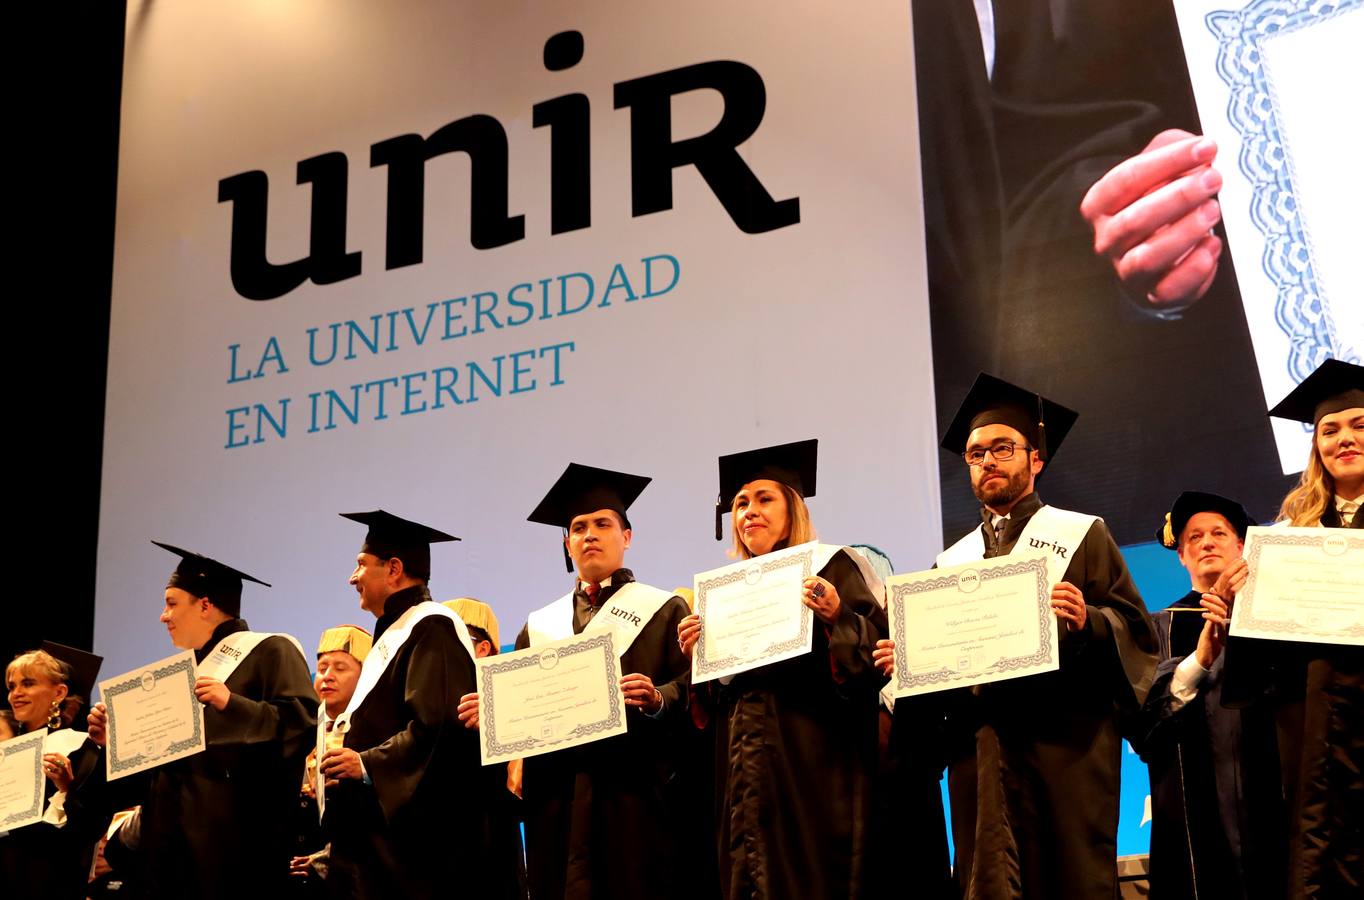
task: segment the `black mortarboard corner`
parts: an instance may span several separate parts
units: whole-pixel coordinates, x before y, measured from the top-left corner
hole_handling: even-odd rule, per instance
[[[1216,494],[1196,491],[1185,491],[1175,501],[1161,526],[1156,530],[1156,540],[1168,549],[1177,550],[1182,531],[1194,515],[1203,512],[1213,512],[1223,516],[1244,542],[1248,526],[1257,524],[1240,503]]]
[[[79,696],[88,705],[103,658],[92,653],[50,641],[44,641],[40,649],[69,666],[69,676],[66,681],[69,694]]]
[[[943,435],[941,447],[955,454],[964,454],[969,436],[975,429],[994,424],[1007,425],[1020,433],[1039,454],[1044,461],[1049,461],[1059,448],[1078,418],[1078,413],[1029,390],[982,372],[962,402],[954,418]]]
[[[1325,416],[1348,409],[1364,406],[1364,366],[1329,358],[1310,374],[1273,408],[1268,412],[1269,416],[1302,422],[1314,426]]]
[[[361,551],[385,560],[397,557],[402,561],[406,573],[423,581],[429,581],[431,566],[430,544],[461,539],[430,527],[404,519],[382,510],[366,512],[340,513],[342,517],[367,525],[368,529]]]
[[[226,613],[235,617],[240,615],[240,609],[243,581],[250,581],[270,588],[268,583],[196,552],[153,540],[153,544],[179,556],[181,560],[169,579],[167,587],[178,587],[199,598],[207,598]]]
[[[817,438],[741,452],[719,457],[719,494],[716,501],[715,518],[716,541],[723,540],[722,515],[730,509],[733,499],[745,484],[762,479],[776,481],[789,487],[804,499],[815,496],[818,446]]]
[[[631,528],[627,513],[628,508],[638,497],[650,482],[652,478],[571,463],[528,517],[528,521],[566,529],[576,516],[604,509],[612,510],[620,516],[623,529]],[[569,572],[575,570],[564,546],[565,562]]]

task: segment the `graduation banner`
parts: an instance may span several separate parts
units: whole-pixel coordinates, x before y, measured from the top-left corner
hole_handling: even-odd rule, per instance
[[[815,2],[500,4],[465,2],[132,3],[128,5],[95,636],[117,671],[164,652],[161,636],[145,622],[161,588],[161,562],[145,539],[165,532],[248,565],[276,587],[244,596],[243,613],[255,630],[310,636],[357,602],[345,583],[359,542],[336,511],[379,507],[465,535],[463,544],[435,548],[432,595],[484,597],[512,625],[565,590],[559,552],[523,515],[568,459],[655,476],[631,517],[636,530],[628,562],[647,581],[669,587],[725,560],[710,534],[715,454],[817,434],[822,442],[818,527],[881,546],[894,558],[926,564],[938,547],[931,380],[912,40],[907,4],[877,0],[850,11]]]

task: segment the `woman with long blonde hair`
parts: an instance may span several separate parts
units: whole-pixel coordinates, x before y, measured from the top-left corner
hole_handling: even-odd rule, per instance
[[[1226,649],[1224,705],[1268,704],[1274,711],[1278,735],[1283,795],[1288,807],[1288,897],[1364,896],[1364,689],[1364,647],[1356,645],[1236,639],[1234,633]],[[1270,415],[1312,425],[1313,437],[1308,462],[1298,483],[1283,501],[1279,518],[1287,526],[1364,529],[1364,513],[1359,512],[1364,496],[1364,367],[1329,359],[1271,411]]]
[[[872,790],[877,759],[878,692],[884,680],[871,663],[875,642],[887,632],[881,585],[863,558],[850,548],[814,543],[815,533],[804,499],[814,495],[817,441],[812,440],[720,457],[720,514],[727,508],[732,512],[732,556],[746,560],[800,545],[811,549],[810,576],[803,581],[800,599],[813,613],[811,652],[696,686],[696,721],[714,720],[716,733],[717,846],[720,884],[724,898],[858,897],[868,882]],[[680,622],[677,634],[684,653],[692,657],[702,636],[702,618],[693,614]]]

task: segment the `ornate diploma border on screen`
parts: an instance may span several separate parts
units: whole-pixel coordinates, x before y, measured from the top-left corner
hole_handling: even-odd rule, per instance
[[[108,772],[111,777],[127,771],[146,767],[157,759],[174,755],[202,744],[202,718],[196,715],[193,731],[189,737],[174,743],[158,754],[140,753],[125,757],[118,756],[118,722],[115,704],[111,701],[119,695],[134,690],[150,689],[150,685],[167,677],[180,676],[186,678],[188,690],[192,693],[196,677],[194,662],[191,655],[164,666],[144,671],[138,675],[113,684],[102,686],[102,691],[108,712],[108,739],[107,744]]]
[[[1302,622],[1255,617],[1255,580],[1265,546],[1306,546],[1326,552],[1326,543],[1331,540],[1344,550],[1364,551],[1364,536],[1357,537],[1349,533],[1353,529],[1317,529],[1321,533],[1308,536],[1288,534],[1261,533],[1248,546],[1245,558],[1249,566],[1250,574],[1246,585],[1236,599],[1237,611],[1237,628],[1272,634],[1284,634],[1287,640],[1335,643],[1342,637],[1364,638],[1364,626],[1349,627],[1342,632],[1312,630]]]
[[[746,572],[757,566],[761,576],[789,567],[799,565],[802,571],[802,580],[812,575],[814,548],[799,553],[768,561],[756,559],[750,561],[751,565],[741,570],[700,582],[696,592],[696,609],[699,614],[704,610],[706,593],[710,590],[745,580]],[[807,647],[811,639],[812,616],[802,616],[800,630],[794,638],[771,644],[761,652],[761,656],[777,657]],[[704,640],[698,640],[695,646],[695,675],[707,676],[730,667],[741,661],[737,656],[730,656],[714,659],[707,659]]]
[[[613,635],[610,631],[604,631],[571,646],[515,659],[486,663],[479,667],[479,688],[485,711],[481,718],[480,727],[487,730],[485,745],[490,754],[501,756],[535,750],[541,752],[559,745],[577,745],[588,736],[621,728],[624,711],[619,691],[609,694],[609,707],[606,717],[595,722],[582,724],[552,738],[532,737],[507,743],[498,741],[496,730],[494,676],[500,673],[533,667],[540,668],[545,654],[555,654],[557,659],[587,652],[600,652],[606,678],[614,682],[617,662],[614,650]]]
[[[1217,72],[1231,90],[1226,117],[1245,142],[1237,165],[1252,187],[1250,218],[1264,238],[1263,272],[1278,288],[1275,310],[1276,321],[1289,338],[1288,370],[1294,384],[1300,382],[1328,357],[1340,357],[1342,348],[1330,317],[1330,298],[1325,296],[1318,276],[1311,236],[1298,203],[1293,149],[1283,129],[1272,77],[1264,62],[1263,44],[1274,38],[1315,25],[1364,6],[1364,0],[1252,0],[1241,9],[1216,11],[1206,15],[1204,22],[1218,42]]]
[[[41,765],[46,728],[9,740],[0,745],[0,759],[31,752],[33,760],[34,778],[34,794],[31,805],[21,811],[15,811],[0,820],[0,829],[18,828],[20,824],[30,824],[41,817],[43,809],[45,780],[42,774]]]
[[[1053,663],[1053,651],[1050,637],[1055,628],[1050,603],[1050,583],[1046,557],[1035,557],[1006,565],[970,570],[979,574],[982,582],[1029,573],[1033,574],[1036,582],[1039,624],[1039,643],[1036,650],[1024,656],[1002,658],[986,671],[999,674]],[[981,671],[964,675],[955,670],[941,669],[931,672],[911,673],[907,667],[896,666],[895,685],[897,691],[944,685],[969,678],[973,684],[981,680]],[[888,599],[890,603],[900,600],[906,603],[911,595],[957,587],[963,572],[914,583],[893,585]],[[908,646],[905,630],[905,616],[897,616],[892,637],[898,647]]]

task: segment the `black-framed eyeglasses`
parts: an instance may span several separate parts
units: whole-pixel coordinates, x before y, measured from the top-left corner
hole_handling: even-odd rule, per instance
[[[1027,453],[1034,449],[1025,445],[1020,445],[1010,440],[1002,440],[986,448],[970,448],[963,453],[963,458],[969,466],[978,466],[983,464],[987,453],[997,461],[1003,461],[1012,458],[1016,449],[1020,449]]]

